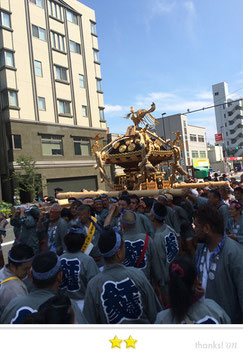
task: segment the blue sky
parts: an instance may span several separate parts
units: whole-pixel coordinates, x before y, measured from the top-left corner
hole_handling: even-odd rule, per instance
[[[243,96],[243,28],[242,24],[243,0],[89,0],[80,1],[95,10],[96,16],[102,75],[103,80],[102,85],[106,110],[105,114],[108,125],[112,133],[124,133],[129,122],[123,118],[130,110],[131,105],[136,109],[149,108],[153,100],[157,107],[153,117],[161,117],[163,111],[170,115],[208,106],[213,103],[211,90],[212,85],[224,81],[228,82],[230,98],[235,99]],[[188,119],[189,124],[199,125],[207,128],[207,136],[209,141],[214,142],[214,134],[216,130],[214,108],[201,113],[189,114]]]

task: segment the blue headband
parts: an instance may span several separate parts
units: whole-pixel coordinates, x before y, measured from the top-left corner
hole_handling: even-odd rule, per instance
[[[47,280],[51,278],[56,275],[59,271],[61,267],[61,261],[59,257],[57,255],[57,262],[55,266],[53,268],[46,272],[40,273],[41,272],[36,272],[32,267],[32,274],[34,279],[39,280]]]
[[[168,199],[166,195],[162,194],[157,197],[161,197],[168,201]]]
[[[125,225],[129,227],[130,226],[134,226],[136,223],[136,213],[130,210],[126,210],[124,209],[121,214],[120,221]],[[127,212],[132,213],[135,217],[135,221],[133,222],[129,222],[125,221],[123,217],[124,217],[124,213],[126,213]]]
[[[17,260],[13,258],[10,256],[10,251],[8,254],[9,261],[10,260],[15,263],[25,263],[33,260],[34,256],[30,258],[21,260]]]
[[[66,235],[67,233],[67,235],[72,233],[75,234],[83,234],[84,232],[85,231],[81,228],[79,227],[72,227],[68,229]]]
[[[158,220],[162,222],[164,222],[165,218],[165,216],[161,216],[157,215],[155,211],[154,210],[154,205],[156,204],[153,204],[152,209],[151,211],[154,217]]]
[[[114,197],[111,197],[110,200],[110,202],[114,203],[118,202],[118,199]]]
[[[101,253],[102,256],[105,257],[110,257],[114,256],[116,252],[117,252],[121,245],[121,237],[120,233],[119,233],[114,229],[116,237],[116,242],[114,247],[109,251],[105,253]]]

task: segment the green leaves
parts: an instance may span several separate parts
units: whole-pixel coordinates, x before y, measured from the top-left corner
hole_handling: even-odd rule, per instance
[[[18,164],[18,168],[13,173],[11,178],[12,178],[16,186],[15,191],[19,194],[18,192],[22,191],[30,193],[32,202],[34,200],[35,200],[37,194],[41,193],[43,186],[42,178],[40,174],[38,174],[38,170],[35,166],[36,162],[31,156],[21,155],[16,159],[16,163]]]

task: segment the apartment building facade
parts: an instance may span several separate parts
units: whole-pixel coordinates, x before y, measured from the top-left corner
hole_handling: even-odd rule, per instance
[[[159,123],[156,127],[156,131],[157,135],[165,139],[165,140],[170,139],[172,142],[175,138],[175,133],[180,132],[183,145],[183,149],[181,153],[181,159],[180,163],[183,168],[187,170],[191,169],[197,163],[201,164],[201,167],[206,166],[202,164],[207,164],[208,157],[207,152],[206,129],[202,127],[191,125],[188,124],[187,115],[177,114],[176,115],[166,116],[160,119]]]
[[[0,189],[2,193],[0,199],[11,200],[13,191],[9,178],[13,169],[19,169],[16,160],[20,155],[31,155],[34,159],[40,175],[44,180],[45,185],[43,194],[53,195],[56,187],[61,188],[65,191],[79,191],[84,188],[96,190],[103,187],[94,168],[95,161],[91,153],[92,140],[98,132],[106,144],[106,132],[107,128],[104,113],[104,108],[101,73],[95,15],[94,11],[75,0],[0,0],[0,91],[1,95],[0,146]]]
[[[232,156],[239,157],[243,155],[243,99],[233,100],[229,98],[228,84],[226,82],[222,82],[212,86],[213,97],[214,99],[217,133],[221,133],[223,137],[222,145],[225,157]]]

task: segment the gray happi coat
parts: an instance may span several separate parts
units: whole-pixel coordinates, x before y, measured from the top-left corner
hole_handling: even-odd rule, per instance
[[[39,240],[36,229],[37,224],[37,220],[32,217],[30,214],[19,219],[19,226],[20,228],[19,233],[19,237],[17,241],[18,243],[22,243],[27,245],[31,247],[36,255],[37,254],[38,254],[40,250],[39,244]]]
[[[235,241],[226,236],[220,244],[222,248],[217,247],[213,253],[209,269],[205,297],[212,299],[220,305],[227,313],[231,319],[232,323],[243,323],[243,248]],[[203,264],[205,260],[205,254],[208,250],[207,246],[204,244],[198,248],[196,259],[196,263],[199,276],[202,276],[203,268]]]
[[[122,234],[125,242],[126,253],[126,257],[124,261],[123,260],[123,265],[131,267],[135,267],[139,259],[145,244],[146,234],[141,233],[137,233],[135,229],[132,229]],[[155,256],[155,251],[153,241],[150,236],[149,239],[145,254],[141,262],[137,267],[142,270],[148,279],[150,282],[153,275],[153,259]]]
[[[22,280],[18,279],[14,279],[6,282],[0,285],[0,317],[3,312],[5,308],[12,299],[19,296],[23,296],[29,293],[26,286]],[[8,267],[4,266],[0,271],[0,282],[12,277],[16,277],[17,276],[13,273],[11,271]]]
[[[227,234],[231,234],[231,233],[235,234],[239,243],[243,244],[243,214],[241,214],[240,218],[237,224],[235,226],[234,220],[233,218],[229,218],[227,224],[226,232]]]
[[[156,229],[154,240],[154,244],[156,257],[153,264],[155,273],[155,278],[158,283],[160,287],[164,288],[169,276],[169,264],[174,258],[177,254],[179,250],[179,248],[175,231],[171,227],[164,223],[160,228]]]
[[[63,273],[62,283],[59,287],[67,292],[67,294],[70,298],[78,300],[84,299],[84,297],[88,282],[97,274],[100,272],[93,258],[87,255],[80,251],[80,252],[73,253],[67,252],[62,255],[61,256],[62,271]]]
[[[176,210],[174,208],[174,210],[170,207],[169,206],[165,206],[167,211],[167,213],[165,217],[165,223],[173,229],[176,233],[178,236],[180,233],[180,228],[179,217]]]
[[[12,300],[8,305],[4,311],[1,318],[0,323],[5,324],[22,324],[25,318],[32,313],[37,311],[40,306],[50,298],[56,296],[58,292],[55,292],[49,289],[34,289],[36,290],[23,297],[17,297]],[[75,313],[77,318],[77,322],[80,324],[86,324],[87,322],[81,311],[75,302],[71,301]]]
[[[228,324],[232,322],[226,312],[214,301],[210,299],[203,299],[205,300],[200,300],[194,303],[189,309],[187,313],[187,320],[182,321],[181,324],[185,323],[204,324],[224,324],[224,323]],[[171,308],[158,313],[155,323],[158,324],[175,324],[177,323],[172,314]]]
[[[128,324],[147,323],[154,323],[157,314],[162,308],[155,294],[153,289],[142,271],[132,267],[126,267],[120,264],[115,264],[111,265],[105,265],[104,270],[96,276],[89,282],[85,296],[84,309],[84,314],[90,324],[117,324],[124,323]]]
[[[137,233],[143,233],[147,234],[151,237],[155,236],[154,235],[154,230],[153,225],[149,218],[146,215],[136,212],[136,225],[135,229]]]

